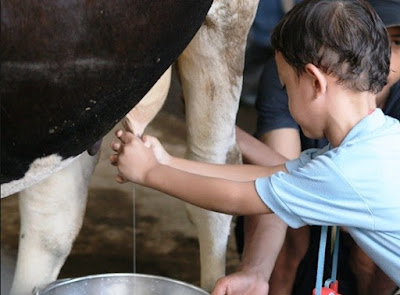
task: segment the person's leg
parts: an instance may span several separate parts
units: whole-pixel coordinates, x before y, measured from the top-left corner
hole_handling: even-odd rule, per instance
[[[253,105],[255,104],[260,77],[266,62],[273,55],[273,51],[272,49],[258,44],[252,40],[248,40],[248,44],[246,49],[245,58],[245,63],[243,75],[243,79],[242,90],[240,99],[241,103],[248,105]]]
[[[292,294],[292,291],[297,272],[297,268],[305,255],[308,249],[309,244],[310,230],[308,226],[297,229],[288,228],[285,241],[281,251],[276,262],[275,267],[270,280],[270,295],[288,295]]]
[[[350,267],[354,274],[356,278],[357,288],[359,295],[392,295],[396,289],[396,285],[360,248],[355,242],[352,247],[350,261],[349,260]]]

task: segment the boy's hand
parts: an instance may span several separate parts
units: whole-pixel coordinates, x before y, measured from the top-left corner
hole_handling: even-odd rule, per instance
[[[268,294],[269,290],[269,284],[259,275],[250,271],[243,270],[231,274],[218,280],[214,289],[210,295],[264,295]]]
[[[159,163],[166,165],[169,165],[171,158],[171,157],[166,151],[162,145],[157,138],[147,135],[142,136],[142,140],[144,143],[146,147],[151,148],[155,156]]]
[[[127,181],[131,181],[136,183],[143,184],[147,174],[150,170],[159,164],[151,148],[151,143],[155,145],[157,144],[153,141],[149,142],[147,147],[142,140],[129,132],[119,130],[115,133],[120,142],[112,142],[111,147],[116,153],[110,157],[110,163],[118,168],[118,174],[116,178],[116,182],[122,183]]]

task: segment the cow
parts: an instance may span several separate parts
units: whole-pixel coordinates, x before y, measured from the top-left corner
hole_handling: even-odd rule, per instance
[[[34,287],[42,286],[56,279],[82,224],[89,180],[98,158],[87,153],[118,121],[126,115],[126,126],[139,136],[161,107],[167,93],[170,76],[170,66],[176,59],[185,100],[188,144],[187,155],[191,159],[219,163],[240,161],[240,153],[236,146],[234,128],[241,88],[246,38],[257,7],[257,0],[209,0],[121,1],[32,1],[21,3],[16,1],[2,0],[1,61],[1,119],[2,129],[1,152],[1,192],[3,197],[19,192],[21,224],[17,265],[11,294],[29,294]],[[225,274],[225,254],[232,216],[207,211],[187,204],[190,217],[198,229],[201,261],[201,287],[211,290],[217,279]]]

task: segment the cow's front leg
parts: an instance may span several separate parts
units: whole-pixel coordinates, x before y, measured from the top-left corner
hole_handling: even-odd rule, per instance
[[[86,206],[89,181],[99,155],[92,157],[85,152],[65,168],[41,182],[20,193],[19,199],[21,220],[18,256],[15,274],[11,291],[11,295],[23,295],[32,294],[33,287],[40,287],[56,280],[60,270],[70,252],[73,243],[81,227]]]
[[[257,0],[244,1],[215,0],[208,14],[205,22],[195,37],[179,58],[178,63],[185,100],[187,125],[188,157],[195,160],[218,163],[240,163],[240,154],[236,146],[235,131],[235,123],[242,82],[242,77],[244,62],[244,54],[247,35],[255,14],[258,2]],[[187,206],[191,218],[198,230],[201,261],[201,286],[209,291],[213,288],[217,279],[225,275],[225,265],[226,249],[230,228],[231,216],[207,211],[191,206]]]

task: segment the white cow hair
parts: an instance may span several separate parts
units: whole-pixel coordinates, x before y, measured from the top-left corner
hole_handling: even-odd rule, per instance
[[[69,165],[75,159],[80,156],[64,159],[60,156],[56,154],[52,154],[52,155],[37,159],[33,162],[31,164],[28,171],[25,174],[23,178],[6,183],[1,185],[1,198],[9,196],[13,194],[21,191],[33,185],[38,183],[49,176],[62,169]]]

